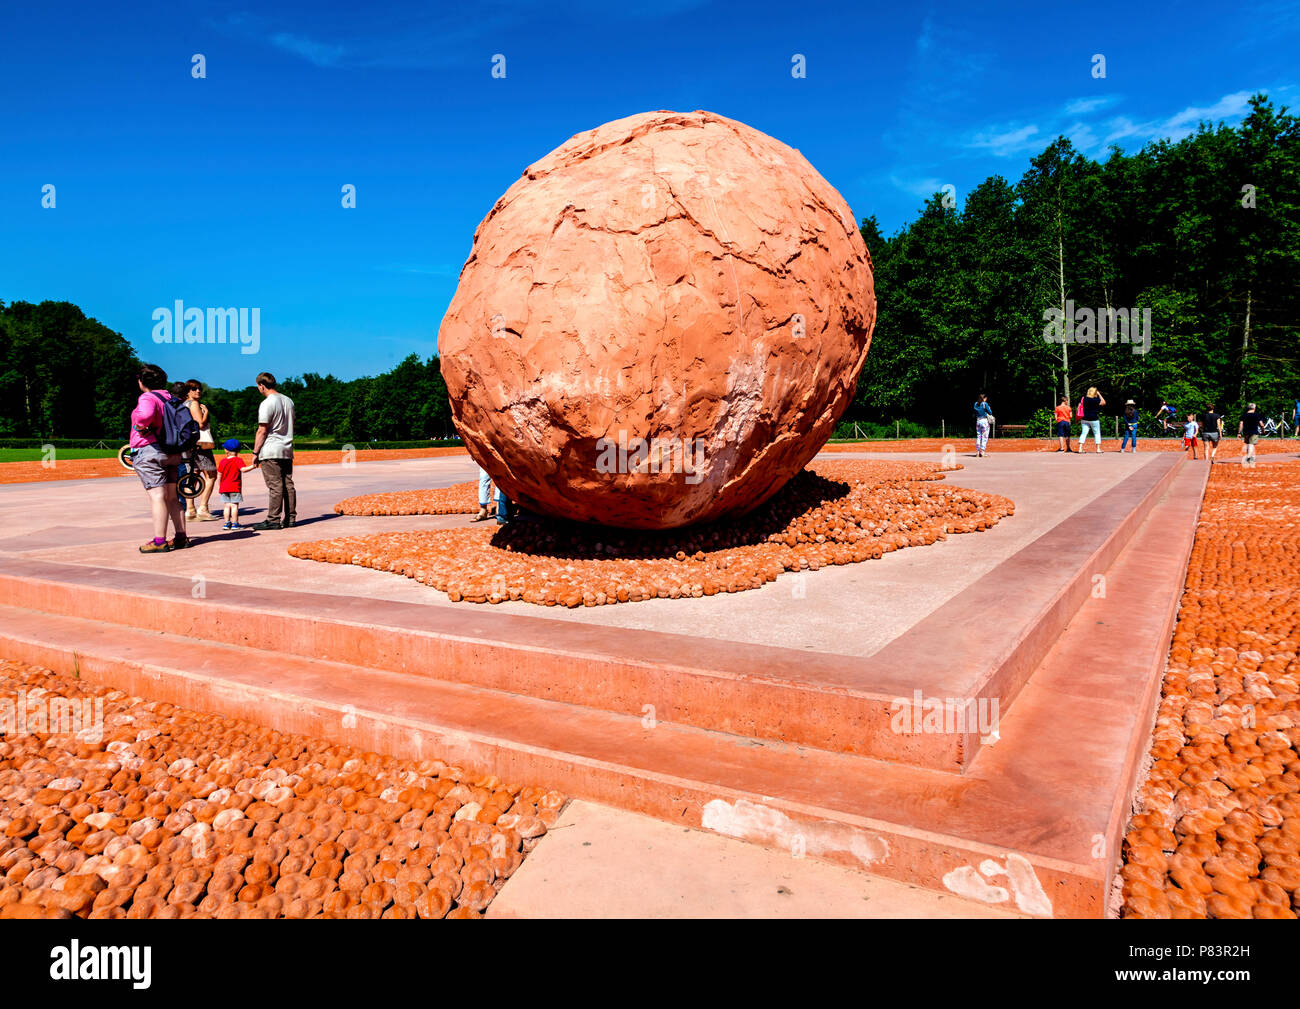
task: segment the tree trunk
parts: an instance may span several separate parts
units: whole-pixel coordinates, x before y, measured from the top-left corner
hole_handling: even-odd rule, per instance
[[[1242,348],[1241,379],[1239,398],[1244,402],[1246,397],[1247,359],[1251,326],[1252,290],[1248,288],[1247,295]]]
[[[1058,209],[1058,267],[1059,305],[1062,316],[1062,326],[1065,326],[1066,299],[1065,294],[1064,273],[1063,238],[1061,231],[1061,217]],[[1063,339],[1062,344],[1062,364],[1064,391],[1067,402],[1072,402],[1068,350],[1068,342]]]

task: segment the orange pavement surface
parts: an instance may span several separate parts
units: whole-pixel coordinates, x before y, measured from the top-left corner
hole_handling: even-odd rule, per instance
[[[55,466],[45,466],[41,461],[29,461],[0,463],[0,484],[84,479],[129,476],[131,471],[124,469],[115,458],[58,461]],[[370,461],[435,457],[450,455],[465,455],[465,449],[457,447],[433,447],[425,449],[372,450],[360,449],[355,452],[355,461]],[[294,461],[297,465],[336,464],[342,461],[344,452],[336,451],[297,451]]]

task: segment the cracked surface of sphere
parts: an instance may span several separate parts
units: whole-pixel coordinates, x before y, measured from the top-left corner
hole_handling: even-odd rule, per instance
[[[481,223],[439,335],[439,351],[456,424],[471,454],[514,500],[546,515],[632,528],[672,528],[746,511],[766,500],[816,455],[850,401],[869,346],[876,310],[869,255],[846,202],[797,151],[739,122],[705,112],[652,112],[625,118],[578,135],[527,169]]]

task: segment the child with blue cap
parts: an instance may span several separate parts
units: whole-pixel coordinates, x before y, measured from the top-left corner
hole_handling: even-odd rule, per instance
[[[239,504],[242,503],[242,473],[256,466],[252,463],[246,465],[239,453],[241,445],[238,439],[230,438],[222,444],[226,454],[217,464],[219,483],[218,490],[223,508],[225,523],[222,530],[237,530],[241,528],[238,521]]]

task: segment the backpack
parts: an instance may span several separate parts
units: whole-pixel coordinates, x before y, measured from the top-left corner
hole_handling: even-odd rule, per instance
[[[168,455],[175,455],[190,451],[198,442],[200,431],[199,425],[191,413],[185,401],[166,398],[156,391],[152,391],[162,405],[162,425],[157,442],[159,447]]]

